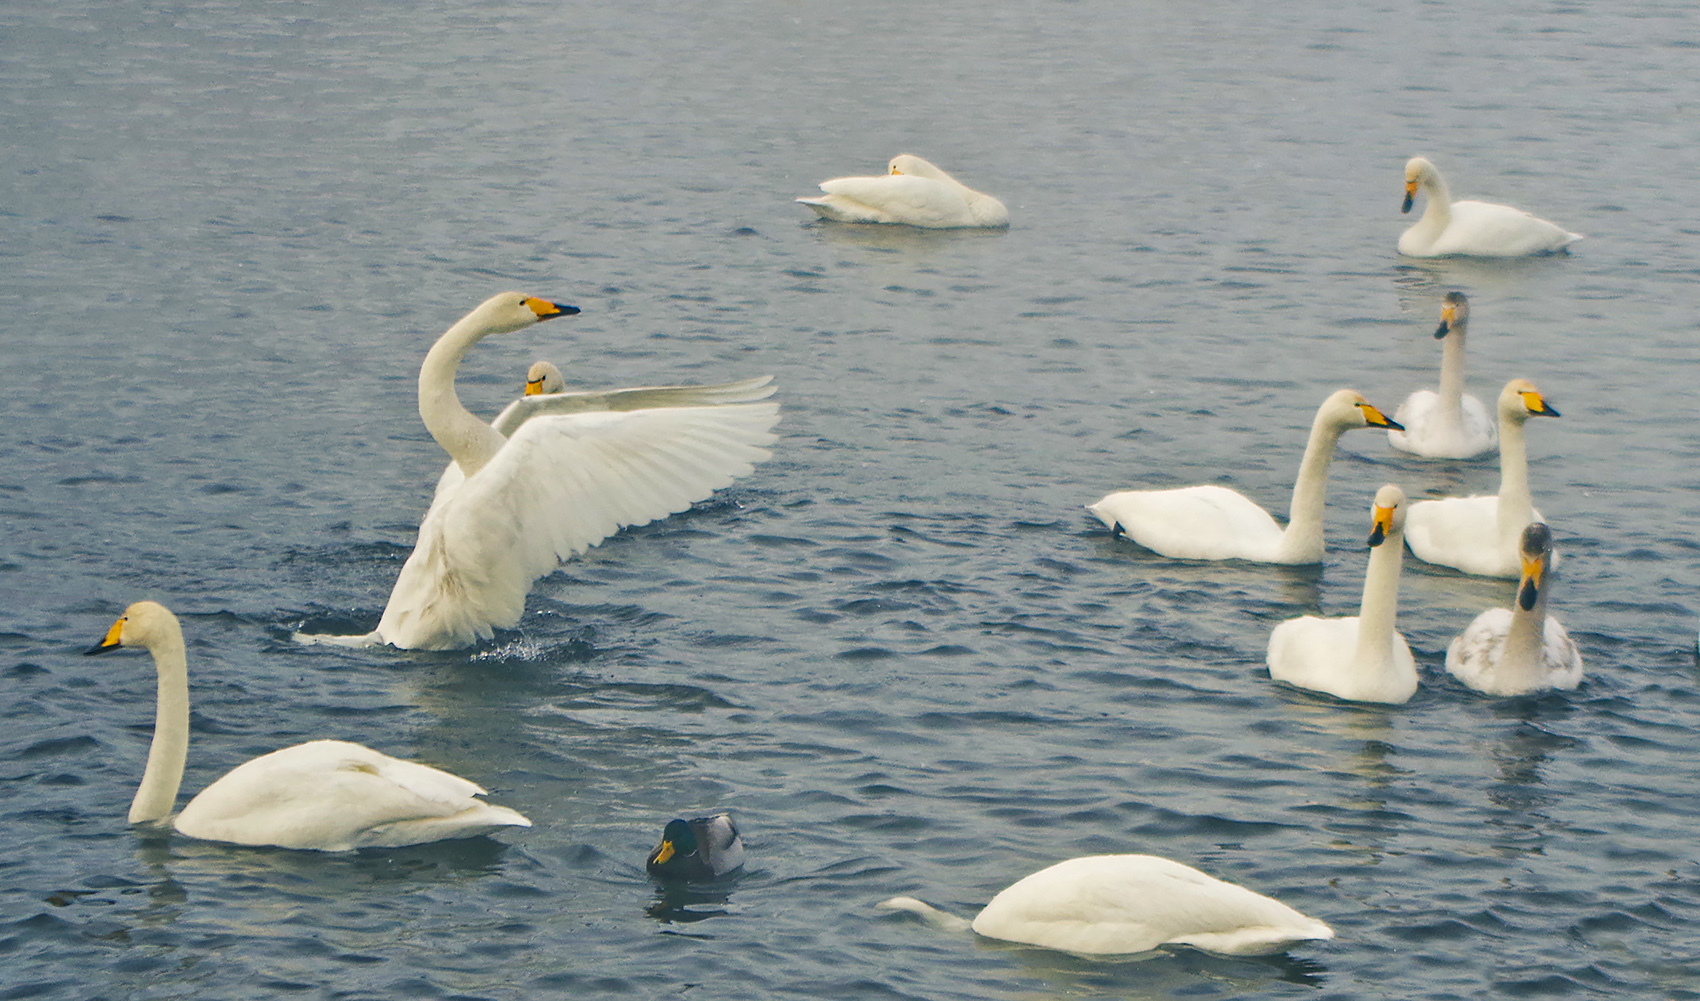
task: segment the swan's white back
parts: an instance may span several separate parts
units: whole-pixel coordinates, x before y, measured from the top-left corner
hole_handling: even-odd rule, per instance
[[[531,827],[529,820],[512,810],[475,799],[486,791],[472,782],[435,768],[390,757],[360,745],[336,740],[318,740],[278,750],[236,767],[197,795],[176,818],[175,828],[186,836],[230,843],[341,852],[364,847],[392,847],[486,834],[505,826]]]
[[[1002,228],[1010,223],[1007,208],[997,199],[962,184],[929,162],[908,153],[893,158],[885,175],[835,178],[820,184],[823,196],[796,199],[814,210],[822,218],[839,222],[911,225],[926,228]]]
[[[1226,955],[1254,955],[1278,952],[1300,941],[1332,939],[1333,929],[1279,902],[1165,858],[1145,855],[1107,855],[1071,859],[1032,874],[1000,892],[972,922],[974,932],[988,937],[1090,955],[1134,954],[1166,945],[1186,945]]]

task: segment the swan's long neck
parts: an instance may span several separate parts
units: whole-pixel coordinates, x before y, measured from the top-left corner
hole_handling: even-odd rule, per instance
[[[460,467],[463,474],[469,478],[496,454],[505,442],[505,437],[462,407],[455,390],[455,378],[461,360],[474,343],[493,332],[476,311],[458,322],[441,336],[429,351],[420,369],[418,388],[418,405],[421,418],[436,441]]]
[[[1546,582],[1538,589],[1534,607],[1525,611],[1518,602],[1513,604],[1511,621],[1494,672],[1498,681],[1505,689],[1513,691],[1531,690],[1539,687],[1543,668],[1542,661],[1546,615]]]
[[[1420,223],[1434,233],[1442,232],[1450,224],[1450,192],[1444,180],[1436,171],[1430,171],[1423,176],[1421,186],[1426,196],[1426,203]]]
[[[1401,529],[1389,533],[1380,544],[1372,548],[1368,563],[1360,608],[1357,649],[1354,663],[1360,665],[1388,666],[1392,664],[1393,635],[1395,631],[1399,580],[1402,562],[1403,538]]]
[[[172,812],[185,768],[189,736],[189,702],[185,645],[180,628],[173,622],[169,634],[148,646],[156,665],[158,687],[155,728],[145,770],[129,812],[128,820],[131,824],[166,820]]]
[[[1283,534],[1282,548],[1285,553],[1321,553],[1323,546],[1323,525],[1328,473],[1338,439],[1345,429],[1320,412],[1313,424],[1294,487],[1289,513],[1289,522]]]
[[[1516,553],[1521,534],[1532,518],[1532,500],[1528,480],[1525,431],[1525,422],[1503,416],[1500,421],[1500,440],[1499,445],[1501,476],[1497,507],[1497,528],[1501,545]]]
[[[1438,405],[1437,416],[1439,426],[1453,432],[1461,432],[1462,422],[1462,404],[1465,370],[1465,330],[1463,325],[1455,325],[1447,334],[1443,343],[1443,355],[1438,392]]]

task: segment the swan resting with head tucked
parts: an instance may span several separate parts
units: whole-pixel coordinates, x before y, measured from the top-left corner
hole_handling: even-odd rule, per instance
[[[720,384],[628,387],[615,389],[569,390],[558,367],[541,359],[529,366],[522,395],[506,406],[490,424],[502,437],[511,437],[521,424],[535,416],[598,412],[619,412],[661,407],[708,406],[759,401],[774,395],[773,377],[769,375]],[[437,493],[457,485],[463,480],[458,463],[451,461],[439,477]]]
[[[1268,641],[1267,662],[1272,679],[1299,687],[1319,691],[1350,701],[1401,704],[1409,700],[1418,688],[1418,675],[1410,648],[1396,627],[1397,601],[1407,497],[1399,487],[1385,484],[1377,493],[1371,509],[1370,554],[1358,616],[1333,618],[1305,616],[1278,623]]]
[[[706,883],[729,874],[744,866],[745,849],[739,833],[729,814],[723,813],[692,819],[673,819],[665,826],[661,842],[647,857],[646,869],[653,877]]]
[[[1009,215],[1005,205],[995,198],[967,187],[933,164],[912,154],[900,154],[890,161],[885,175],[837,178],[820,183],[824,196],[799,198],[795,201],[809,206],[824,220],[853,223],[898,224],[927,228],[1001,228],[1009,226]]]
[[[1533,506],[1528,480],[1525,425],[1530,416],[1558,417],[1560,413],[1548,405],[1537,388],[1526,379],[1514,379],[1507,383],[1498,399],[1501,480],[1498,495],[1420,501],[1412,505],[1407,519],[1406,542],[1414,555],[1428,563],[1450,566],[1473,575],[1518,578],[1522,569],[1519,541],[1525,525],[1545,519]]]
[[[1448,647],[1445,669],[1473,689],[1497,696],[1514,696],[1547,689],[1575,689],[1584,675],[1581,654],[1562,623],[1545,613],[1548,588],[1547,572],[1552,554],[1551,532],[1545,524],[1536,521],[1525,528],[1520,543],[1522,574],[1513,607],[1484,610]]]
[[[1240,559],[1267,563],[1300,564],[1322,562],[1324,548],[1323,525],[1328,471],[1338,439],[1348,430],[1368,427],[1401,428],[1356,392],[1345,388],[1328,396],[1316,413],[1293,491],[1288,524],[1284,529],[1261,507],[1235,491],[1211,484],[1174,489],[1122,491],[1108,495],[1087,508],[1115,532],[1165,557],[1210,560]]]
[[[453,380],[464,355],[480,339],[579,311],[512,291],[493,296],[445,332],[428,352],[419,374],[419,412],[427,428],[456,465],[460,478],[447,474],[421,523],[415,546],[400,574],[376,630],[363,636],[297,636],[301,641],[355,646],[385,643],[408,649],[456,649],[470,645],[520,621],[531,584],[566,560],[627,526],[640,525],[682,511],[746,474],[767,457],[779,408],[770,402],[535,414],[519,423],[509,438],[467,411],[456,396]]]
[[[879,909],[913,912],[936,926],[956,930],[969,929],[985,937],[1091,956],[1138,954],[1164,946],[1184,945],[1223,955],[1262,955],[1281,952],[1300,942],[1333,939],[1332,928],[1277,901],[1165,858],[1146,855],[1106,855],[1074,858],[1035,872],[998,893],[971,923],[911,897],[895,897],[878,904]]]
[[[340,852],[369,847],[394,847],[487,834],[504,827],[531,827],[530,821],[516,811],[479,800],[486,790],[467,780],[428,766],[393,758],[357,744],[333,740],[315,740],[263,755],[234,768],[194,797],[171,823],[180,834],[199,839],[247,845]],[[129,812],[131,824],[161,824],[170,819],[187,760],[190,718],[185,642],[178,618],[161,604],[145,601],[130,605],[90,654],[103,653],[123,647],[146,647],[154,659],[158,677],[156,723],[145,771]]]
[[[1469,200],[1452,202],[1446,183],[1433,163],[1422,157],[1414,157],[1405,166],[1405,194],[1401,211],[1408,214],[1420,187],[1428,201],[1421,219],[1402,234],[1398,242],[1398,252],[1410,257],[1474,256],[1483,257],[1520,257],[1560,252],[1583,237],[1529,213],[1506,205]]]
[[[1455,290],[1444,297],[1441,321],[1433,336],[1443,340],[1443,357],[1438,392],[1426,389],[1413,392],[1395,412],[1395,420],[1404,425],[1404,431],[1389,431],[1389,442],[1395,450],[1430,459],[1471,459],[1490,454],[1497,449],[1498,436],[1494,417],[1478,397],[1463,393],[1466,326],[1469,312],[1467,297]]]

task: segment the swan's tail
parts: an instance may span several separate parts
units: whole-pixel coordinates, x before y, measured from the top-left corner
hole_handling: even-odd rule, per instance
[[[905,896],[898,896],[881,902],[875,905],[877,909],[909,912],[916,915],[928,924],[940,929],[955,932],[966,931],[971,928],[971,921],[940,910],[916,898]]]
[[[377,630],[367,634],[357,635],[340,635],[295,633],[291,636],[296,642],[306,645],[331,645],[352,648],[363,648],[384,645],[385,641]]]

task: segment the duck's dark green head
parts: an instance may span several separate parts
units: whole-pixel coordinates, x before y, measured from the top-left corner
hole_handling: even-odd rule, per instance
[[[695,860],[699,863],[697,838],[689,823],[682,819],[673,819],[665,826],[661,843],[649,856],[647,867],[652,872],[664,872],[685,868],[687,860]]]

